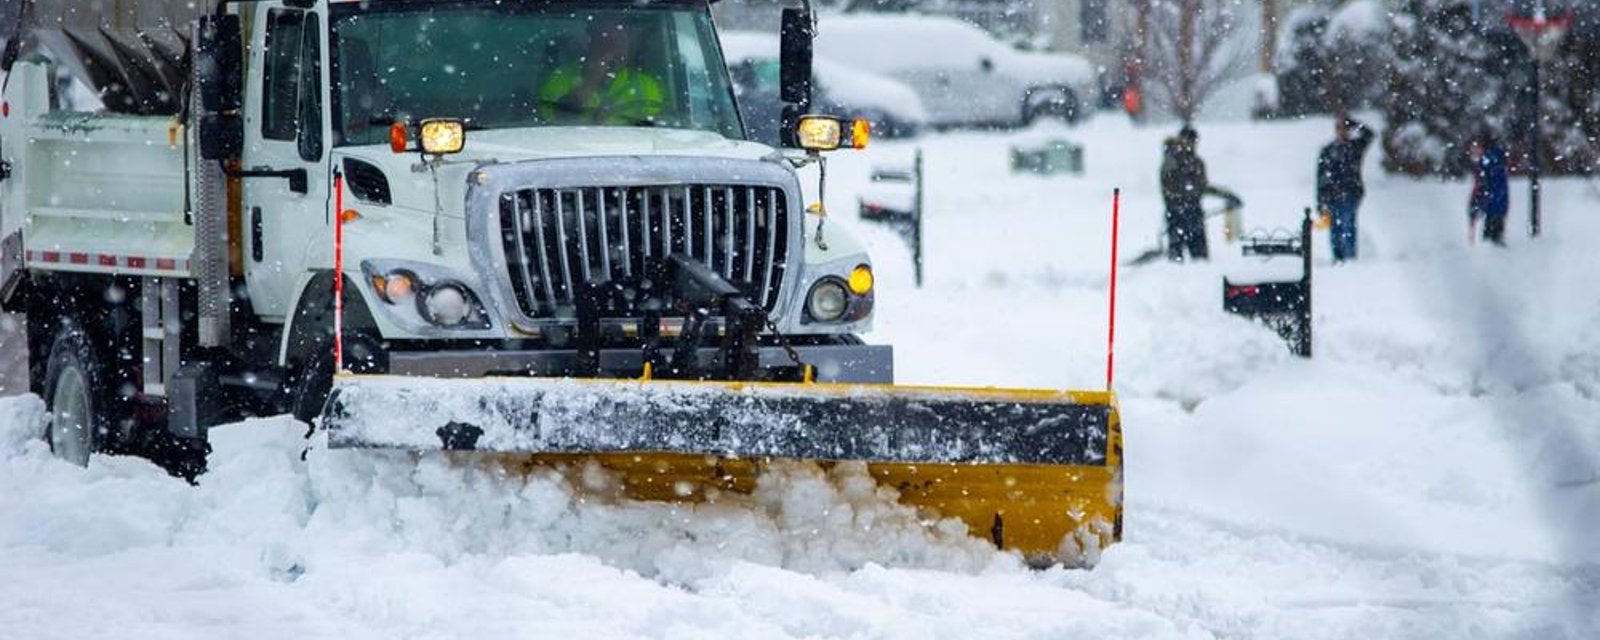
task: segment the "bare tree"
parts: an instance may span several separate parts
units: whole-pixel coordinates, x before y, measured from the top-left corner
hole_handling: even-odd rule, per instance
[[[1193,119],[1203,104],[1228,82],[1244,77],[1248,72],[1249,42],[1240,36],[1241,0],[1150,0],[1138,7],[1148,13],[1141,20],[1146,22],[1144,71],[1155,98],[1175,116],[1187,122]]]

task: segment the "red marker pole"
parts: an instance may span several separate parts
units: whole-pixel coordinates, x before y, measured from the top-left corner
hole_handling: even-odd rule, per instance
[[[1120,188],[1115,188],[1113,194],[1113,214],[1111,240],[1111,256],[1109,289],[1108,340],[1106,368],[1106,388],[1109,393],[1113,388],[1114,346],[1116,309],[1120,205]]]
[[[334,177],[335,207],[334,217],[335,225],[334,262],[334,326],[333,330],[334,342],[334,367],[336,373],[343,371],[342,353],[343,271],[342,251],[343,237],[343,184],[342,173],[336,172]]]

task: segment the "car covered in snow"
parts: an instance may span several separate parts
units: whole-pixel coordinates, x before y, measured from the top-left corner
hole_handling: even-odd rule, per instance
[[[952,17],[887,15],[826,15],[818,21],[817,54],[835,60],[847,60],[858,67],[903,81],[918,93],[928,110],[929,124],[936,127],[1013,126],[1052,116],[1072,123],[1084,117],[1094,92],[1095,75],[1089,62],[1081,57],[1062,53],[1022,51],[1000,41],[975,26]]]
[[[887,138],[915,136],[926,120],[927,113],[917,93],[906,84],[883,75],[863,70],[817,55],[813,61],[813,111],[869,120],[875,136]],[[776,34],[748,31],[726,31],[721,34],[722,46],[749,138],[766,144],[778,144],[782,106],[779,94],[779,42]]]

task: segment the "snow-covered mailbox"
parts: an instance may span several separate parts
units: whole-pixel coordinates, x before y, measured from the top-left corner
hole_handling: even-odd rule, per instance
[[[919,288],[922,283],[922,263],[923,160],[922,151],[919,147],[915,153],[912,165],[908,168],[896,166],[874,168],[869,186],[858,196],[859,216],[862,220],[886,225],[898,233],[912,251],[915,283]]]
[[[1275,330],[1286,342],[1294,354],[1307,358],[1312,356],[1311,294],[1312,290],[1311,235],[1312,226],[1311,211],[1307,208],[1298,235],[1293,236],[1266,234],[1252,234],[1241,239],[1241,249],[1244,255],[1271,258],[1286,256],[1299,256],[1302,262],[1302,274],[1298,280],[1249,283],[1233,282],[1225,276],[1223,280],[1223,307],[1225,311],[1254,319]]]

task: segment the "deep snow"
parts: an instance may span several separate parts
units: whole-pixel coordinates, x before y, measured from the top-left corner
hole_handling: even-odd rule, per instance
[[[1384,176],[1373,152],[1359,263],[1328,265],[1325,235],[1317,235],[1316,359],[1296,360],[1270,332],[1220,311],[1221,275],[1248,278],[1293,270],[1242,258],[1214,232],[1212,263],[1124,268],[1119,288],[1117,377],[1127,441],[1127,537],[1093,570],[1030,571],[963,534],[957,522],[923,520],[848,466],[829,473],[791,465],[751,496],[726,496],[705,505],[632,504],[617,499],[605,474],[579,468],[519,477],[397,454],[330,452],[300,438],[305,427],[279,417],[214,430],[213,472],[191,489],[138,460],[96,457],[87,471],[53,461],[36,437],[41,408],[36,398],[0,399],[0,637],[353,637],[951,637],[1397,638],[1600,637],[1600,410],[1600,254],[1592,250],[1600,193],[1580,180],[1547,181],[1545,238],[1526,238],[1525,183],[1516,182],[1508,249],[1467,244],[1464,184]],[[894,343],[903,382],[1093,387],[1103,384],[1110,189],[1123,188],[1122,256],[1152,246],[1160,220],[1156,172],[1162,131],[1103,116],[1081,128],[950,134],[836,157],[830,169],[829,210],[873,247],[880,286],[877,342]],[[1318,121],[1204,125],[1200,147],[1215,179],[1247,200],[1246,227],[1292,227],[1311,193],[1311,165],[1332,124]],[[854,221],[854,199],[874,162],[905,162],[917,143],[926,150],[928,173],[927,288],[911,287],[908,253],[891,231]],[[1086,177],[1009,175],[1007,148],[1057,137],[1086,144]]]

